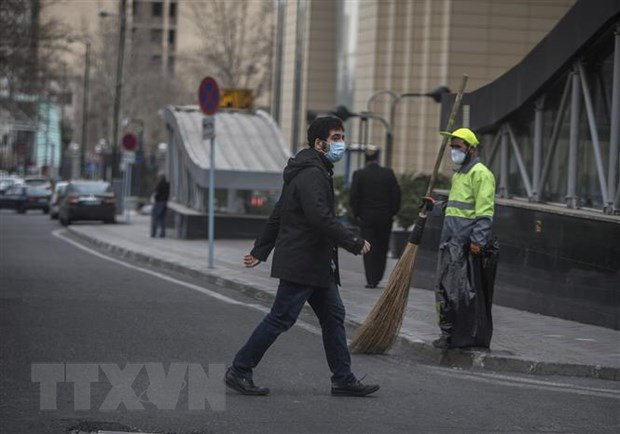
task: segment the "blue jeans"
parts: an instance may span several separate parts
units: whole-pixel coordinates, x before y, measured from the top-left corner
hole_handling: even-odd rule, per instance
[[[151,237],[155,237],[158,227],[160,230],[160,237],[165,238],[165,219],[167,208],[167,202],[155,202],[152,207],[151,218]]]
[[[328,364],[332,374],[332,385],[344,385],[356,380],[350,369],[351,360],[347,345],[346,336],[344,326],[345,310],[336,283],[332,282],[328,288],[311,287],[281,280],[278,289],[274,303],[270,311],[256,328],[247,342],[236,355],[232,365],[232,369],[234,373],[245,378],[251,379],[253,370],[258,364],[267,350],[282,332],[286,331],[293,326],[297,319],[305,302],[309,303],[319,320],[321,326],[323,343]]]

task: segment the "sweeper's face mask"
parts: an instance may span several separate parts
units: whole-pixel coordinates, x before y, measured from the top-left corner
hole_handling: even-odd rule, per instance
[[[451,150],[451,158],[454,164],[463,164],[465,161],[470,150],[470,146],[469,146],[461,139],[453,138],[450,144]]]
[[[452,148],[451,153],[451,158],[454,164],[461,164],[465,161],[466,157],[466,153],[462,151],[459,149]]]

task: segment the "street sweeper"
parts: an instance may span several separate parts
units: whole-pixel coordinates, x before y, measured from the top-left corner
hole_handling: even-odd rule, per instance
[[[436,290],[436,304],[441,336],[432,343],[435,347],[443,349],[458,347],[488,347],[492,328],[490,312],[492,297],[492,289],[497,261],[497,249],[491,239],[495,200],[495,179],[493,173],[481,162],[478,154],[479,142],[474,132],[468,128],[460,128],[452,132],[440,132],[450,139],[451,161],[459,167],[452,177],[451,187],[448,199],[445,205],[445,215],[440,242],[439,263]],[[485,277],[485,272],[492,272],[491,280]],[[433,201],[429,196],[426,201]]]

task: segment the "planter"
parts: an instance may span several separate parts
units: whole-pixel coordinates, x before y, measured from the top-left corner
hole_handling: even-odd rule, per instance
[[[392,258],[400,258],[408,242],[410,231],[400,230],[395,230],[391,232],[390,241],[390,253]]]

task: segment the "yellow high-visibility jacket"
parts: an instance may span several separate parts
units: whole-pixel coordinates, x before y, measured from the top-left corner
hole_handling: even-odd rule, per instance
[[[492,172],[476,158],[462,167],[452,176],[450,193],[446,207],[441,240],[442,244],[451,240],[465,244],[471,242],[484,246],[490,241],[492,224],[494,215],[495,191],[495,178]]]

